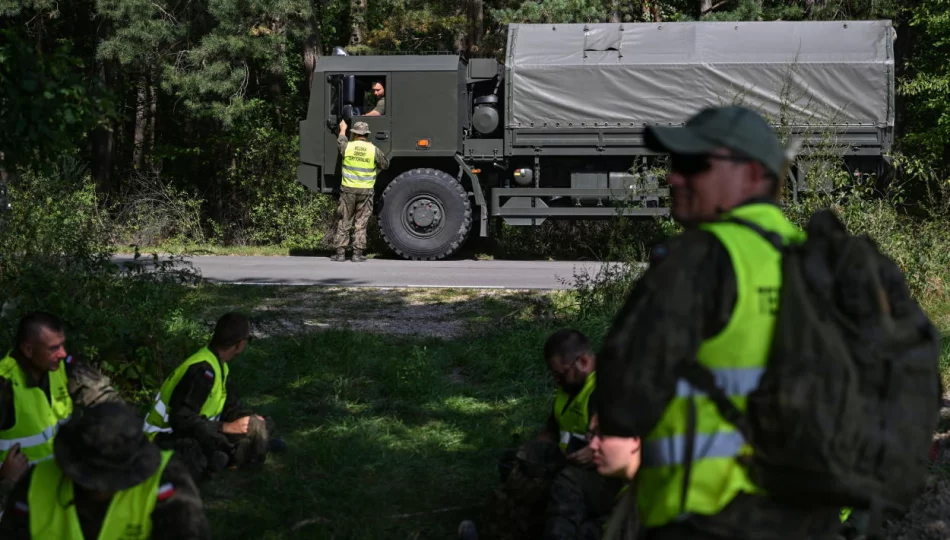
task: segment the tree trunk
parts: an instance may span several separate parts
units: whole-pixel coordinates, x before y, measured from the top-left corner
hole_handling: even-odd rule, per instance
[[[91,151],[91,172],[99,193],[104,194],[112,193],[114,189],[112,178],[115,154],[115,141],[114,126],[106,126],[95,129],[90,135]],[[108,90],[113,90],[115,83],[115,66],[111,60],[99,62],[98,73]]]
[[[137,82],[137,90],[135,104],[135,120],[133,140],[133,168],[141,170],[144,164],[144,145],[146,126],[147,92],[147,78],[143,78]]]
[[[712,11],[712,0],[700,0],[700,4],[699,17],[702,17]]]
[[[620,0],[611,0],[610,4],[611,6],[611,14],[609,20],[610,23],[621,23],[621,15],[620,11],[621,7],[620,4]]]
[[[367,0],[350,0],[350,6],[351,30],[349,45],[352,46],[362,45],[365,32],[365,15],[367,8]]]
[[[314,72],[316,65],[322,50],[322,43],[319,31],[315,24],[311,28],[310,34],[303,45],[303,51],[304,71],[306,75],[306,85],[301,88],[302,97],[309,100],[310,92],[313,84]]]

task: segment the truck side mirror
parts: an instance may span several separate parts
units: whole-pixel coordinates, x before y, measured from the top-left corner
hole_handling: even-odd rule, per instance
[[[354,105],[356,102],[356,79],[354,75],[348,75],[343,77],[341,85],[341,93],[343,105]]]

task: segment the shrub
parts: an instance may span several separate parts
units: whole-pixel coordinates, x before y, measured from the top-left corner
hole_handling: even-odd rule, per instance
[[[31,310],[45,310],[61,316],[67,325],[67,347],[72,354],[80,354],[113,378],[113,383],[128,397],[134,401],[151,395],[164,376],[163,362],[167,359],[177,363],[194,347],[202,332],[178,306],[197,274],[177,261],[164,262],[147,269],[141,265],[122,269],[112,261],[108,249],[109,229],[99,213],[93,183],[83,169],[70,160],[63,160],[51,176],[24,175],[17,184],[9,187],[11,209],[0,218],[3,234],[0,243],[0,301],[4,301],[0,338],[11,348],[18,318]]]

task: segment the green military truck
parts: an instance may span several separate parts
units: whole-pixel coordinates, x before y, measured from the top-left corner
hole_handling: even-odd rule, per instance
[[[773,118],[780,130],[806,140],[789,175],[794,192],[801,190],[808,159],[830,141],[839,148],[848,171],[880,172],[894,137],[894,30],[890,21],[850,21],[846,22],[716,22],[612,24],[510,24],[504,63],[489,58],[467,58],[452,54],[352,56],[337,48],[335,54],[318,58],[306,118],[300,124],[300,161],[297,180],[315,192],[336,193],[340,185],[340,158],[335,141],[340,120],[366,122],[371,128],[369,139],[388,155],[392,165],[377,178],[378,220],[387,244],[406,259],[429,260],[451,256],[476,227],[481,237],[489,234],[489,217],[515,225],[537,225],[548,219],[595,219],[619,215],[651,217],[668,214],[668,191],[663,179],[648,174],[655,158],[644,146],[643,129],[650,124],[679,125],[700,108],[741,100]],[[373,108],[371,87],[378,81],[385,89],[385,112],[380,115],[366,116]]]

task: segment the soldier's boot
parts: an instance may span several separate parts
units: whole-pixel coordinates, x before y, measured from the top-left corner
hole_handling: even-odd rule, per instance
[[[270,453],[280,453],[286,451],[288,447],[287,443],[282,439],[277,437],[268,439],[267,451]]]
[[[336,262],[342,262],[346,260],[345,248],[337,248],[336,253],[330,260]]]
[[[230,460],[229,456],[225,452],[219,451],[214,451],[211,456],[208,463],[209,472],[214,473],[224,470],[227,466]]]
[[[458,530],[458,540],[478,540],[478,535],[474,523],[470,520],[465,520],[460,523]]]
[[[352,258],[352,262],[362,262],[366,260],[366,258],[362,250],[356,249],[355,248],[353,254]]]

